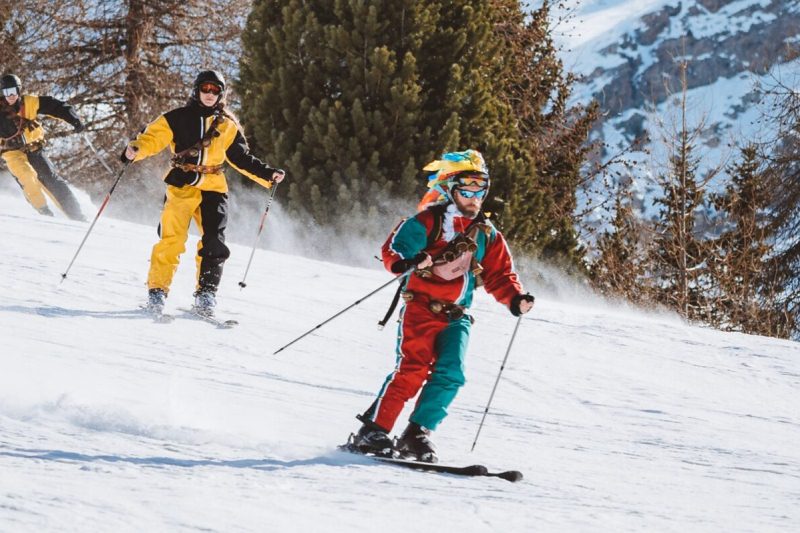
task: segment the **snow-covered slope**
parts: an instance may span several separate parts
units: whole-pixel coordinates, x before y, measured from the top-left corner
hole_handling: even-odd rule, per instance
[[[181,316],[176,308],[190,304],[194,262],[185,255],[167,306],[180,316],[170,325],[156,324],[139,313],[153,228],[102,217],[65,283],[58,282],[87,225],[36,216],[17,192],[0,194],[2,238],[0,320],[0,522],[1,531],[679,531],[793,531],[800,522],[800,412],[800,350],[795,343],[690,327],[672,318],[539,299],[533,312],[523,321],[476,451],[468,452],[514,326],[513,316],[485,296],[477,299],[467,383],[435,438],[443,461],[523,470],[526,479],[516,485],[496,478],[464,478],[399,470],[335,451],[357,425],[354,416],[368,405],[393,361],[394,332],[373,327],[392,296],[388,289],[274,357],[272,351],[388,280],[386,272],[353,268],[260,250],[243,292],[237,286],[250,250],[234,244],[220,296],[220,314],[240,321],[237,329],[223,330]]]

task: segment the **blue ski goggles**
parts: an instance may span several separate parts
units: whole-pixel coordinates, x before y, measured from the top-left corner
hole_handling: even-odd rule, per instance
[[[482,189],[474,191],[459,188],[454,189],[463,197],[467,199],[476,198],[480,199],[484,197],[487,193],[487,189]]]
[[[10,88],[6,88],[2,89],[2,95],[5,97],[17,95],[19,94],[19,91],[17,87],[8,87]]]

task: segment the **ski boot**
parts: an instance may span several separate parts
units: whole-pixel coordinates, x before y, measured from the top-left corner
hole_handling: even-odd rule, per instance
[[[358,453],[380,457],[393,457],[393,444],[391,439],[388,434],[384,429],[370,421],[365,421],[357,433],[351,436],[346,447],[351,451]]]
[[[214,312],[216,305],[215,293],[207,289],[199,289],[194,294],[195,300],[191,311],[203,317],[214,317]]]
[[[400,437],[395,441],[394,448],[401,458],[406,459],[429,463],[434,463],[438,462],[438,457],[434,446],[430,438],[430,430],[412,422],[411,421]]]
[[[165,306],[166,293],[163,289],[156,288],[148,290],[148,301],[145,309],[150,313],[156,315],[162,314]]]
[[[37,209],[38,213],[45,216],[53,217],[55,215],[54,214],[47,204],[42,207]]]

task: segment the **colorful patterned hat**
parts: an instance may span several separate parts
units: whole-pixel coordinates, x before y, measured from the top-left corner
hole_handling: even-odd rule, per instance
[[[428,191],[423,197],[418,207],[420,211],[431,205],[449,200],[452,200],[451,193],[453,186],[464,182],[463,178],[468,174],[471,179],[469,184],[480,184],[481,178],[485,183],[486,188],[489,184],[489,172],[483,156],[476,150],[469,149],[465,151],[444,153],[440,160],[436,160],[426,165],[423,170],[428,172]]]

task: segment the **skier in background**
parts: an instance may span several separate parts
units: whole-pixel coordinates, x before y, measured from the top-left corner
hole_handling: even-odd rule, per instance
[[[225,80],[219,72],[209,70],[200,72],[194,81],[191,97],[186,105],[159,116],[129,143],[123,155],[124,160],[138,161],[157,154],[169,146],[173,154],[170,168],[163,178],[167,185],[165,201],[159,228],[160,241],[153,247],[148,278],[148,310],[156,314],[161,313],[188,236],[190,222],[194,220],[202,236],[197,249],[197,279],[193,310],[204,316],[213,316],[223,265],[230,253],[225,243],[228,186],[222,169],[226,161],[238,171],[268,189],[285,177],[283,170],[270,167],[252,155],[236,118],[225,109]]]
[[[41,124],[36,120],[38,115],[45,115],[60,119],[72,125],[75,132],[81,132],[85,129],[73,107],[55,98],[48,96],[23,95],[21,79],[13,74],[5,74],[0,79],[0,89],[2,93],[0,100],[0,152],[11,173],[19,184],[27,201],[41,214],[53,217],[53,213],[48,206],[45,194],[72,220],[86,221],[78,202],[68,185],[57,173],[51,162],[44,154],[45,135]]]
[[[420,205],[423,210],[401,222],[383,245],[382,254],[385,267],[395,275],[414,270],[401,285],[404,303],[399,320],[396,364],[379,391],[377,398],[365,412],[356,417],[364,424],[348,444],[353,451],[380,456],[394,456],[428,462],[439,460],[429,435],[447,415],[447,409],[464,383],[464,362],[472,319],[466,312],[471,304],[475,288],[481,285],[499,302],[507,306],[515,317],[528,312],[533,307],[534,297],[525,292],[514,270],[511,253],[503,236],[480,211],[490,185],[489,173],[482,155],[473,149],[462,152],[445,153],[442,158],[427,165],[425,170],[430,172],[429,190]],[[389,435],[406,402],[421,390],[408,425],[394,444]]]

